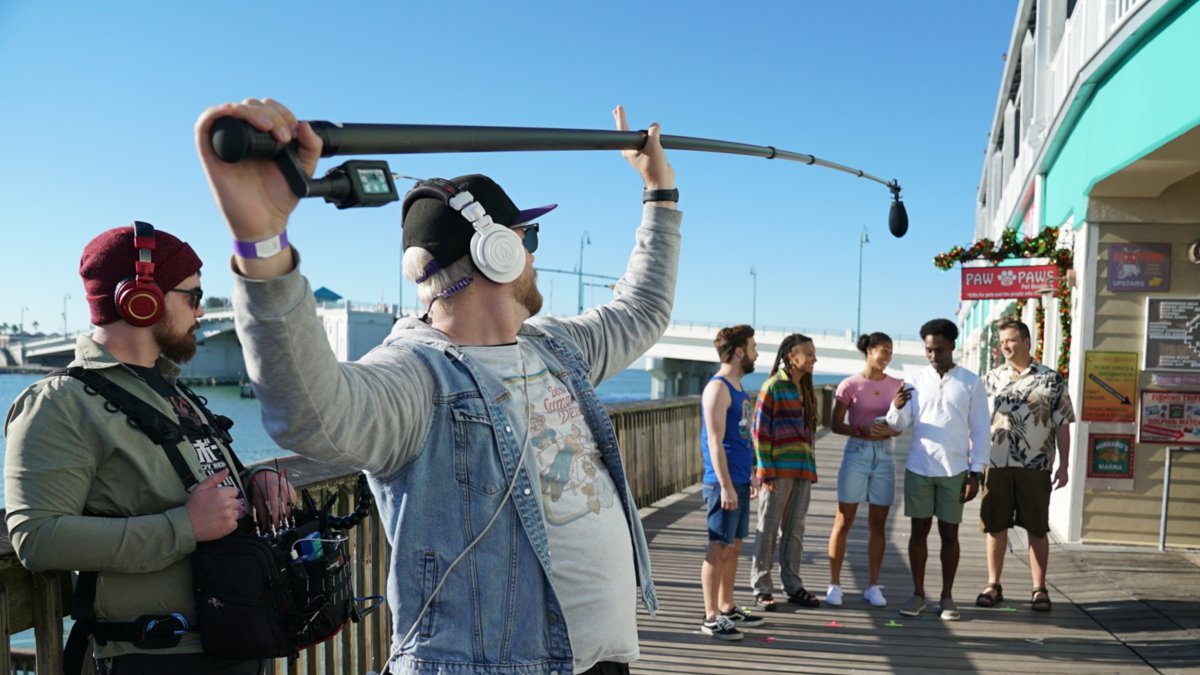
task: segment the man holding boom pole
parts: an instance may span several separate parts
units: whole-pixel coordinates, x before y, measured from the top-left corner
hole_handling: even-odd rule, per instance
[[[267,428],[277,442],[305,456],[367,470],[392,549],[387,590],[394,628],[388,672],[625,673],[638,655],[635,589],[651,613],[657,609],[646,540],[623,470],[613,428],[595,393],[595,385],[625,368],[662,336],[672,308],[680,240],[674,175],[652,124],[644,149],[622,153],[642,178],[644,206],[630,261],[611,302],[570,319],[536,318],[542,303],[533,266],[539,228],[534,219],[554,207],[519,210],[500,185],[481,174],[419,182],[403,205],[404,271],[429,309],[422,320],[401,319],[385,342],[354,363],[338,363],[327,342],[309,287],[284,231],[297,200],[272,161],[222,162],[212,151],[209,132],[216,118],[239,117],[283,143],[297,141],[298,158],[310,174],[316,166],[322,144],[311,128],[274,100],[250,100],[209,108],[196,123],[197,150],[234,241],[236,325]],[[627,128],[623,108],[613,110],[618,130]]]

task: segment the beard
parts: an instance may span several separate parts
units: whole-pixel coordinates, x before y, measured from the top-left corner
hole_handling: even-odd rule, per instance
[[[528,274],[524,274],[513,282],[513,291],[515,299],[526,308],[531,317],[537,315],[543,307],[543,297],[537,287],[536,273],[531,270]]]
[[[755,367],[754,361],[744,356],[741,365],[742,366],[743,374],[749,374],[753,372]]]
[[[153,334],[163,356],[175,363],[182,364],[191,360],[196,353],[197,345],[194,332],[199,326],[198,322],[183,332],[172,332],[165,321],[161,321],[153,327]]]

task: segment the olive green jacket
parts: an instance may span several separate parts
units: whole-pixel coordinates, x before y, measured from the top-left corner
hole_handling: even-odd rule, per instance
[[[30,570],[95,570],[99,573],[95,609],[98,620],[129,621],[146,614],[160,615],[178,611],[192,621],[195,615],[189,555],[197,548],[193,528],[184,505],[188,495],[162,448],[129,423],[124,413],[106,410],[104,397],[87,393],[82,382],[70,376],[53,376],[35,382],[18,397],[9,410],[5,428],[7,447],[4,474],[8,529],[19,560]],[[136,374],[89,337],[78,337],[73,365],[102,372],[105,377],[144,400],[172,420],[180,420],[168,402]],[[202,652],[198,633],[188,633],[177,647],[154,653]],[[113,642],[98,648],[97,656],[108,657],[139,651],[128,643]],[[190,443],[185,439],[178,447],[199,482],[204,479]],[[156,367],[173,384],[180,370],[162,357]],[[231,468],[230,451],[219,439],[214,439]]]

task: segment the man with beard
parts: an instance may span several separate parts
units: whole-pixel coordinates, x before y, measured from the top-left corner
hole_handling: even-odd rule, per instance
[[[207,673],[237,675],[262,672],[267,661],[230,661],[204,655],[198,633],[186,630],[196,622],[190,560],[198,542],[213,541],[250,524],[243,495],[250,475],[237,475],[226,429],[219,429],[201,401],[177,384],[178,366],[195,355],[198,320],[203,314],[199,258],[188,244],[148,224],[139,222],[99,234],[84,250],[79,267],[95,329],[90,336],[78,336],[72,368],[82,376],[59,371],[31,385],[14,402],[7,416],[5,482],[8,528],[17,556],[29,570],[81,570],[80,585],[91,575],[94,598],[85,604],[96,620],[75,623],[93,630],[100,673]],[[115,409],[83,377],[115,385],[175,423],[183,432],[175,454],[196,485],[189,493],[165,448],[131,423],[126,413]],[[270,470],[256,474],[253,485],[256,498],[269,500],[275,523],[282,517],[290,499],[281,499],[286,483]],[[175,646],[154,648],[129,635],[152,625],[184,633]],[[268,505],[257,500],[262,515]]]
[[[720,640],[742,640],[743,634],[738,627],[754,627],[762,624],[764,619],[733,603],[733,592],[741,544],[748,532],[750,504],[756,493],[751,484],[754,455],[751,439],[751,424],[754,401],[742,387],[742,376],[753,371],[757,353],[753,327],[744,324],[720,329],[714,341],[721,365],[702,391],[701,451],[704,463],[703,493],[707,512],[708,543],[701,573],[705,615],[701,628],[702,632]]]
[[[961,617],[951,593],[960,557],[958,533],[965,503],[977,496],[989,451],[989,412],[985,389],[979,376],[955,364],[953,358],[959,329],[948,319],[933,319],[919,329],[930,365],[909,376],[895,394],[885,419],[893,432],[912,427],[912,440],[906,465],[904,489],[905,516],[910,517],[912,530],[908,548],[915,593],[899,611],[904,616],[916,617],[927,609],[924,581],[928,552],[927,541],[935,515],[938,521],[942,583],[938,608],[941,620],[956,621]]]
[[[355,363],[338,363],[329,346],[297,254],[284,235],[287,220],[298,201],[272,161],[222,162],[211,149],[210,127],[221,116],[240,118],[285,143],[296,141],[297,156],[310,173],[316,165],[322,143],[311,127],[274,100],[252,100],[210,108],[196,123],[196,141],[204,168],[236,244],[234,301],[238,333],[268,429],[277,442],[303,455],[367,470],[392,550],[387,588],[393,631],[390,673],[469,672],[516,673],[625,673],[638,654],[635,589],[650,612],[657,610],[646,539],[627,483],[613,427],[594,387],[625,368],[659,339],[670,320],[680,241],[674,175],[652,124],[643,150],[623,152],[643,181],[641,221],[626,272],[614,290],[614,300],[573,318],[533,317],[542,307],[533,266],[539,228],[535,220],[554,206],[521,210],[495,181],[479,174],[418,182],[402,203],[403,268],[428,310],[422,319],[399,319],[385,342]],[[613,112],[619,130],[628,128],[620,106]]]

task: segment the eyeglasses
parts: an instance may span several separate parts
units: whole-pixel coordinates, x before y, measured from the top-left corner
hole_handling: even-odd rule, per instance
[[[511,229],[520,230],[524,246],[531,255],[537,250],[539,243],[539,234],[540,227],[538,223],[534,222],[515,226]]]
[[[170,289],[170,292],[176,292],[190,296],[189,303],[193,310],[199,309],[204,293],[202,288],[186,289]]]

